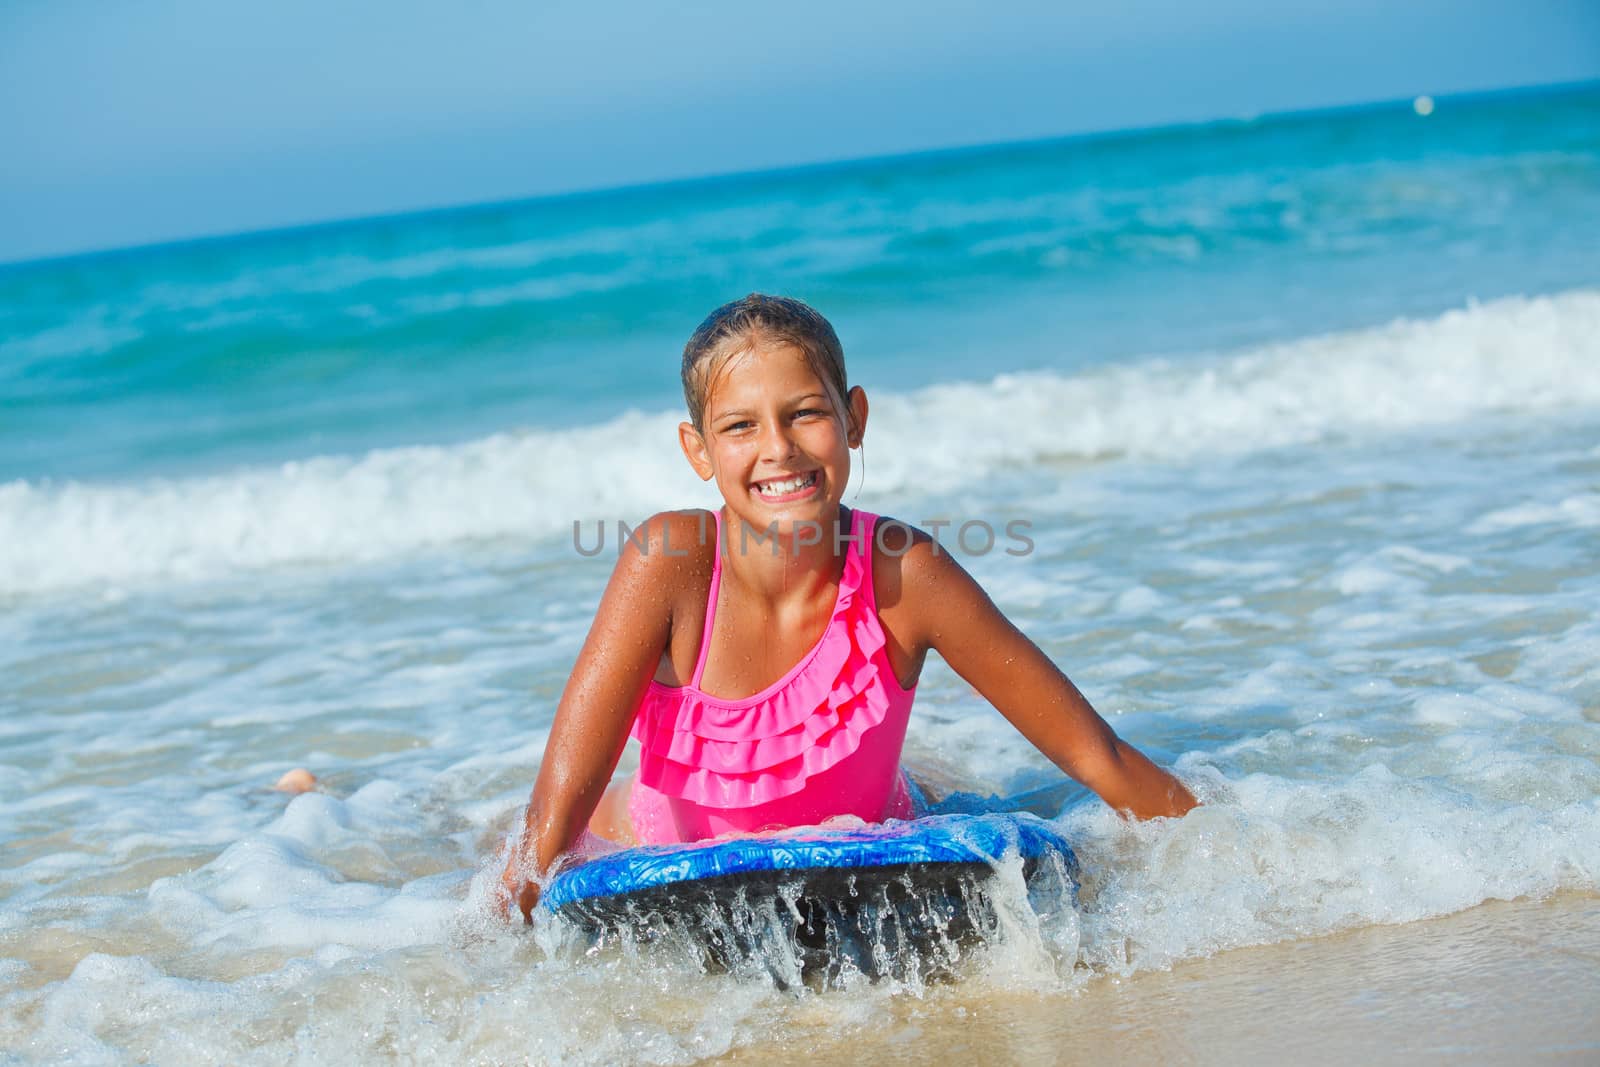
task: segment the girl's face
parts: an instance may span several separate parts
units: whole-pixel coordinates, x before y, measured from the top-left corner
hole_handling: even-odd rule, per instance
[[[713,378],[706,404],[703,435],[686,422],[680,426],[680,441],[691,464],[703,479],[714,479],[732,513],[762,532],[776,524],[778,534],[792,534],[799,523],[825,523],[836,519],[850,473],[849,449],[858,444],[866,419],[866,397],[858,387],[851,390],[843,411],[798,349],[788,344],[760,345],[728,359]]]

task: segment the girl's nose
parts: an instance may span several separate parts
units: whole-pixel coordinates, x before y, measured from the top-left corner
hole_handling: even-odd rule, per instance
[[[794,455],[797,449],[790,427],[782,420],[767,420],[761,439],[761,454],[763,459],[774,460],[785,460]]]

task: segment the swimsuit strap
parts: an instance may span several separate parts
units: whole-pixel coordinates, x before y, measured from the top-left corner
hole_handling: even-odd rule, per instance
[[[693,689],[698,690],[708,660],[722,573],[723,528],[720,508],[713,511],[716,525],[716,536],[714,548],[714,561],[700,646],[690,685]]]
[[[860,583],[859,593],[872,617],[878,616],[873,578],[874,544],[879,516],[856,509],[851,509],[851,538],[848,543],[847,553],[859,553],[862,561],[862,579]]]

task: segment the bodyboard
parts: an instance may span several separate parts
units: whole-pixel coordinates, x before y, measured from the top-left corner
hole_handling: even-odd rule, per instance
[[[702,941],[708,959],[726,967],[773,949],[760,943],[782,925],[805,970],[836,973],[845,965],[875,976],[897,970],[916,957],[949,956],[952,947],[970,939],[994,917],[985,886],[1005,862],[1019,858],[1026,881],[1044,869],[1055,876],[1054,894],[1070,907],[1077,866],[1070,846],[1048,822],[1023,813],[948,814],[848,828],[813,827],[685,844],[640,846],[600,855],[556,875],[545,888],[540,903],[552,913],[595,934],[618,933],[644,939],[683,930]]]

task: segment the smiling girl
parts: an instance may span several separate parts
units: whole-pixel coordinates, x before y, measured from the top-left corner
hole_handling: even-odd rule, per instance
[[[842,349],[829,322],[801,301],[756,294],[721,307],[700,325],[684,349],[682,377],[690,418],[679,426],[679,445],[698,476],[715,482],[724,502],[720,511],[657,514],[624,546],[558,708],[521,833],[502,876],[509,901],[527,918],[538,897],[538,884],[586,829],[622,844],[668,843],[816,823],[843,814],[873,822],[916,815],[900,756],[917,681],[928,651],[935,651],[1052,761],[1116,809],[1140,818],[1182,815],[1197,803],[1182,783],[1120,739],[1058,668],[1012,624],[938,542],[920,530],[842,505],[854,448],[860,448],[870,409],[863,389],[847,385]],[[642,743],[639,770],[631,779],[607,786],[630,733]]]

